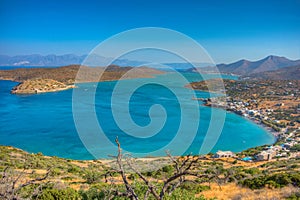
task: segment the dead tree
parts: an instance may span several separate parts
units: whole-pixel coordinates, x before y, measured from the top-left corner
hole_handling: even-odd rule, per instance
[[[179,187],[185,182],[189,182],[194,180],[186,179],[187,175],[188,176],[196,178],[208,178],[207,175],[201,173],[197,170],[201,157],[198,156],[196,157],[189,155],[182,158],[182,162],[176,159],[168,152],[166,153],[174,165],[176,170],[172,175],[164,180],[161,188],[156,187],[156,185],[151,181],[146,178],[140,171],[135,168],[133,164],[132,159],[126,158],[126,162],[132,171],[137,174],[137,175],[147,187],[147,190],[144,196],[144,200],[148,198],[151,193],[156,200],[163,200],[164,196],[172,194],[175,189]],[[131,198],[129,199],[138,200],[139,198],[136,194],[135,190],[131,183],[128,180],[124,169],[123,162],[123,156],[121,146],[117,137],[115,141],[118,146],[117,165],[118,163],[119,172],[121,176],[127,192],[121,193],[115,192],[115,196],[125,196]]]
[[[46,179],[47,179],[50,173],[50,168],[45,175],[41,177],[35,178],[29,180],[25,180],[24,176],[26,175],[26,168],[19,172],[15,171],[8,167],[6,167],[2,173],[0,175],[0,199],[9,200],[17,200],[21,199],[19,192],[24,188],[27,186],[36,184],[40,183]],[[40,188],[38,187],[35,189],[37,190],[33,192],[35,194]],[[35,173],[32,170],[31,174]]]

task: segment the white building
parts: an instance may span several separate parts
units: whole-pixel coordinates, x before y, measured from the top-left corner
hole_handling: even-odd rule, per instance
[[[216,158],[228,158],[235,157],[235,154],[233,152],[229,151],[219,151],[221,150],[217,151],[215,155],[213,156]]]

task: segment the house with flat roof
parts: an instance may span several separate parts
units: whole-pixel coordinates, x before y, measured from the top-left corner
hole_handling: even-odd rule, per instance
[[[276,156],[276,151],[271,149],[265,151],[263,151],[256,155],[256,160],[261,161],[266,160],[270,160]]]

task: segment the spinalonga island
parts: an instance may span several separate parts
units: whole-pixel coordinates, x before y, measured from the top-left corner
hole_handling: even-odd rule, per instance
[[[165,73],[159,70],[147,67],[122,67],[115,65],[111,65],[107,67],[92,67],[77,65],[71,65],[67,66],[52,68],[22,68],[11,70],[0,70],[0,80],[9,80],[19,82],[19,84],[13,88],[12,87],[11,94],[34,94],[50,92],[55,92],[75,88],[75,83],[86,82],[99,82],[116,80],[138,78],[150,78],[154,75],[162,74]],[[79,70],[82,72],[78,75]]]
[[[21,83],[14,87],[11,91],[12,94],[33,94],[50,92],[54,92],[75,88],[75,85],[67,85],[65,84],[52,79],[35,79],[31,80],[27,80]]]

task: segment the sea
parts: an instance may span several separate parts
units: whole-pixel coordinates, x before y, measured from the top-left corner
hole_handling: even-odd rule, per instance
[[[10,94],[10,90],[19,83],[15,82],[0,80],[0,145],[13,146],[32,153],[40,152],[45,155],[80,160],[105,159],[117,154],[116,137],[120,141],[122,149],[127,153],[137,157],[165,156],[167,151],[174,155],[197,154],[203,154],[220,150],[238,152],[249,148],[267,144],[271,144],[275,142],[274,136],[258,125],[239,115],[216,108],[205,107],[201,101],[194,100],[197,98],[206,98],[218,95],[206,92],[194,91],[183,86],[190,82],[213,78],[217,76],[213,74],[202,76],[195,73],[176,73],[172,72],[150,78],[134,79],[93,83],[84,83],[76,84],[76,88],[64,91],[29,95],[18,95]],[[237,77],[229,75],[221,75],[226,79],[237,79]]]

